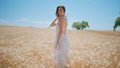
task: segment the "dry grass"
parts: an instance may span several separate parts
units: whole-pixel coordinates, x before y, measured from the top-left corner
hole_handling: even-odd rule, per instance
[[[55,65],[52,52],[53,50],[53,45],[55,33],[55,30],[53,29],[48,29],[38,28],[28,27],[4,26],[0,26],[0,68],[55,68]],[[104,31],[81,31],[69,30],[67,33],[71,44],[70,61],[70,68],[120,68],[120,32]]]

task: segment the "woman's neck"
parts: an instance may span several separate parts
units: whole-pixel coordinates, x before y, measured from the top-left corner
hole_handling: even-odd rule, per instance
[[[62,16],[58,16],[60,17],[64,17],[66,15],[60,15]]]

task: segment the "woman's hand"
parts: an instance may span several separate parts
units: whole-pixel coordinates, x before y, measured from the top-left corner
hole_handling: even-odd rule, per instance
[[[60,48],[61,47],[57,44],[55,47],[56,50],[59,50]]]

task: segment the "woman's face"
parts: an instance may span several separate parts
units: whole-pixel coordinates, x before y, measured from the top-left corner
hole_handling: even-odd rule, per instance
[[[59,7],[61,8],[58,8],[58,15],[60,16],[64,16],[64,12],[63,8]]]

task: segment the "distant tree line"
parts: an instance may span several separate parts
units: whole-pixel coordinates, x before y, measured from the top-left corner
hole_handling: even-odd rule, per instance
[[[72,28],[75,28],[77,30],[83,30],[88,27],[89,29],[89,25],[87,21],[84,21],[80,22],[73,22]],[[114,24],[113,27],[113,31],[116,31],[116,29],[119,25],[120,27],[120,17],[116,17],[118,18],[116,19]]]

